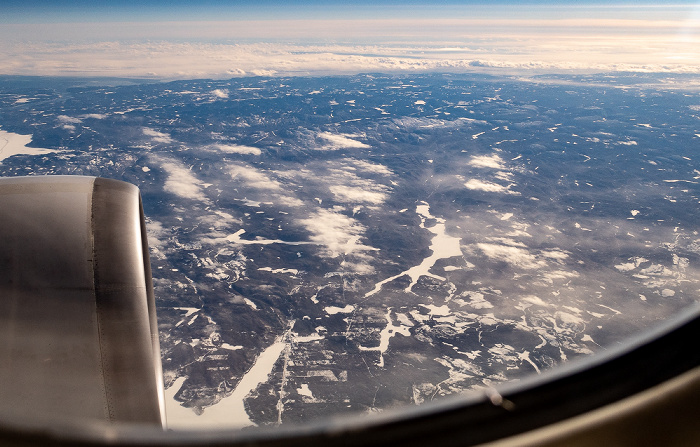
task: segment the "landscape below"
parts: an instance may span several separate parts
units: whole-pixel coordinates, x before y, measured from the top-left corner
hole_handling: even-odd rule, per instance
[[[234,79],[158,82],[0,76],[0,175],[90,175],[120,179],[138,185],[143,196],[154,277],[170,427],[238,427],[308,422],[333,415],[370,412],[423,402],[519,379],[613,346],[697,302],[700,259],[698,149],[700,142],[700,98],[693,75],[606,73],[517,77],[464,74],[361,75],[324,77],[246,77]]]

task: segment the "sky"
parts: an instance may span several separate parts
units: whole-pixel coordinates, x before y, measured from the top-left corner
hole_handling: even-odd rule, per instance
[[[429,2],[417,0],[334,2],[315,0],[244,0],[240,1],[206,0],[197,3],[181,0],[106,1],[92,0],[4,0],[0,22],[0,75],[108,76],[165,79],[220,78],[251,75],[295,75],[346,74],[373,71],[395,72],[456,71],[548,72],[571,71],[652,71],[700,74],[700,2],[681,1],[648,3],[625,1],[616,2],[546,1],[519,2],[453,1]]]
[[[356,1],[349,7],[347,2],[299,1],[292,0],[288,2],[270,0],[250,1],[225,1],[207,0],[198,2],[194,9],[191,2],[175,0],[170,2],[166,1],[149,0],[142,2],[120,0],[112,2],[68,1],[59,0],[55,2],[47,1],[36,1],[28,3],[13,1],[2,8],[11,15],[0,20],[17,22],[106,21],[140,21],[161,20],[170,21],[193,20],[258,20],[291,18],[296,19],[331,18],[335,16],[352,14],[354,17],[380,14],[384,9],[393,10],[393,14],[423,6],[420,2],[410,0],[382,2]],[[440,2],[441,7],[451,7],[455,2]]]
[[[511,11],[519,16],[531,14],[559,15],[566,13],[603,17],[608,16],[611,9],[628,9],[624,14],[638,16],[649,13],[644,8],[652,8],[656,16],[662,8],[665,14],[675,14],[673,10],[691,7],[698,1],[674,0],[650,2],[625,0],[616,1],[544,0],[519,1],[507,0],[486,1],[482,0],[357,0],[351,1],[307,0],[202,0],[195,2],[184,0],[4,0],[0,22],[15,23],[134,21],[226,20],[301,19],[327,19],[348,16],[352,18],[377,18],[422,16],[437,17],[471,16],[475,14],[483,17],[502,18]]]

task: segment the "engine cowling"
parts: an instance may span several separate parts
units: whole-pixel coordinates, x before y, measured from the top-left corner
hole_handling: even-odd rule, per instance
[[[0,402],[15,413],[36,420],[97,420],[113,422],[134,422],[163,425],[165,421],[162,376],[155,306],[142,207],[138,188],[127,183],[103,178],[68,176],[0,178]]]

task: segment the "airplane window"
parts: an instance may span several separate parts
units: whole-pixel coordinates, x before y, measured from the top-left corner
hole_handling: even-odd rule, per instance
[[[343,418],[383,421],[474,400],[508,412],[511,402],[499,390],[545,390],[541,377],[572,377],[614,355],[633,357],[656,336],[677,342],[697,313],[700,272],[700,154],[700,7],[696,3],[484,2],[363,1],[352,4],[313,2],[166,2],[148,0],[141,2],[8,2],[0,24],[0,178],[72,175],[113,179],[137,185],[141,196],[154,292],[167,428],[193,440],[219,433],[246,437],[257,427],[274,438],[300,427],[342,426]],[[660,383],[697,366],[695,357],[654,347],[645,353],[678,365],[656,375]],[[57,201],[41,197],[41,209],[57,205],[46,226],[89,206],[63,197]],[[657,384],[639,378],[621,397]],[[475,422],[490,409],[464,416]],[[146,430],[124,438],[158,436]],[[0,412],[13,420],[11,407]]]

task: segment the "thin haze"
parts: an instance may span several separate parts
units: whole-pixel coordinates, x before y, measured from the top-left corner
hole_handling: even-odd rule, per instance
[[[251,75],[291,75],[344,74],[365,72],[486,71],[518,72],[557,71],[626,71],[700,73],[700,3],[639,5],[628,2],[615,5],[573,2],[514,4],[458,3],[449,1],[437,5],[414,1],[374,3],[360,1],[351,6],[313,1],[282,3],[269,1],[235,3],[210,0],[192,8],[182,1],[166,2],[152,1],[139,2],[9,2],[0,21],[0,74],[144,77],[160,79],[217,78]]]

